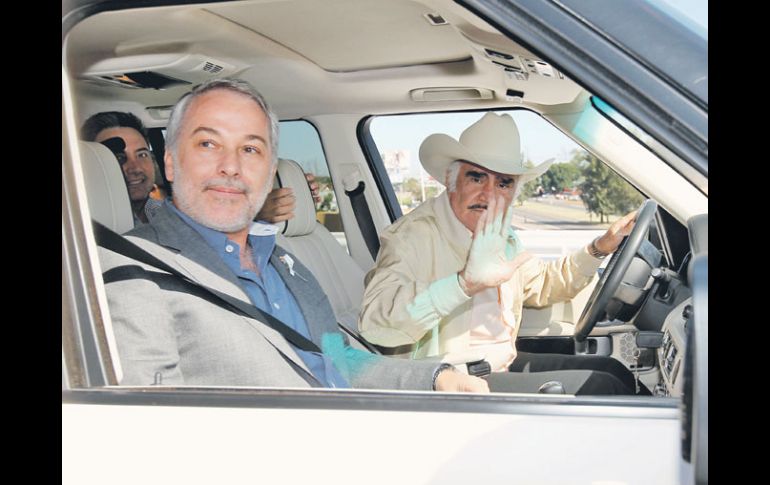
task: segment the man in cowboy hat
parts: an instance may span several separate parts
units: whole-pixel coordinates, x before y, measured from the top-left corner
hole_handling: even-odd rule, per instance
[[[634,393],[635,381],[630,371],[618,361],[607,357],[516,353],[515,342],[520,325],[523,306],[542,307],[572,298],[591,281],[603,257],[614,251],[633,226],[635,213],[628,214],[613,224],[606,233],[575,253],[547,263],[521,251],[521,245],[510,223],[514,198],[519,187],[548,170],[552,159],[531,169],[522,164],[518,129],[509,114],[487,113],[463,132],[458,141],[445,134],[431,134],[421,145],[419,155],[425,169],[436,179],[445,181],[447,190],[398,220],[381,234],[381,246],[375,266],[366,276],[366,288],[359,323],[361,334],[372,343],[393,349],[393,353],[403,357],[420,358],[444,355],[483,356],[490,364],[493,372],[489,381],[492,389],[535,393],[547,380],[559,380],[567,393],[588,394]]]

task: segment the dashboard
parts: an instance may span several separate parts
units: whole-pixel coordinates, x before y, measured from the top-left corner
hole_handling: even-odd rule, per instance
[[[655,390],[655,395],[678,397],[682,396],[683,383],[684,361],[687,340],[686,336],[687,326],[693,311],[692,298],[690,297],[683,301],[672,310],[667,317],[662,328],[663,334],[662,345],[656,350],[658,363],[661,374],[661,382]]]

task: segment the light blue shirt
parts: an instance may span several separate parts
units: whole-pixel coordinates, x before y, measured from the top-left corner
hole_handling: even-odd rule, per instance
[[[240,260],[240,246],[231,240],[223,233],[201,225],[179,210],[167,198],[166,202],[172,210],[199,233],[209,245],[222,259],[238,278],[253,304],[262,311],[273,316],[305,337],[310,339],[307,323],[295,299],[276,270],[270,262],[270,257],[275,247],[275,235],[256,236],[250,233],[248,240],[252,250],[253,262],[259,271],[259,275],[252,271],[241,267]],[[325,387],[348,388],[349,385],[336,368],[328,357],[320,353],[302,350],[292,345],[294,349],[321,384]]]

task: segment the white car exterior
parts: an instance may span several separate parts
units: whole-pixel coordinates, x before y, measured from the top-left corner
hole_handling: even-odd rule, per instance
[[[689,366],[694,384],[684,389],[685,397],[588,397],[512,394],[477,395],[395,391],[145,387],[131,388],[118,386],[120,373],[93,235],[88,231],[90,214],[77,144],[78,113],[98,104],[100,88],[84,82],[78,56],[87,36],[77,36],[78,28],[100,18],[132,40],[111,54],[112,61],[152,45],[184,50],[237,27],[220,19],[207,31],[201,22],[199,38],[185,37],[196,29],[170,20],[197,18],[198,7],[148,2],[135,11],[118,2],[63,2],[62,83],[62,484],[334,483],[339,484],[530,484],[655,485],[708,483],[708,446],[707,215],[708,211],[707,134],[702,151],[688,146],[675,134],[657,134],[653,139],[677,150],[669,159],[603,118],[607,131],[598,139],[580,139],[577,132],[568,132],[668,210],[682,225],[695,216],[706,216],[705,240],[691,223],[691,302],[696,316],[694,365]],[[536,20],[565,32],[565,45],[589,31],[569,10],[549,1],[501,2],[497,5],[480,0],[469,9],[446,0],[401,1],[391,3],[406,9],[414,6],[466,19],[468,32],[490,20],[500,23],[501,33],[510,20]],[[356,139],[357,128],[369,111],[358,112],[353,103],[340,112],[309,112],[303,117],[317,124],[329,160],[338,160],[336,186],[343,187],[341,172],[360,170],[370,187],[377,187]],[[299,65],[307,60],[267,42],[265,33],[250,32],[247,43],[232,46],[232,62]],[[597,85],[596,78],[575,69],[576,80],[594,89],[604,89],[622,102],[639,80],[634,76],[625,87]],[[366,74],[319,71],[319,83],[332,78],[351,83],[349,99],[366,99],[375,83],[357,91],[354,80]],[[131,23],[121,23],[121,17],[151,21],[169,20],[165,28],[131,38]],[[368,194],[377,228],[388,224],[385,197],[375,190]],[[136,106],[164,110],[125,90],[115,102],[116,110]],[[246,5],[266,9],[290,4],[294,1],[219,2],[199,8]],[[368,257],[359,231],[347,236],[353,258],[360,263]],[[623,53],[623,48],[610,41],[595,40],[596,56]],[[567,133],[577,113],[554,114],[549,120]],[[682,428],[692,433],[692,459],[682,458]],[[530,234],[543,241],[544,253],[566,250],[549,236]],[[674,102],[669,112],[645,113],[649,117],[680,119]],[[404,105],[384,103],[380,114],[408,112]],[[356,226],[353,213],[340,201],[345,227]],[[336,0],[327,4],[357,12],[354,1]],[[448,75],[437,68],[425,77],[441,84]],[[378,72],[383,86],[396,73],[384,68]],[[315,13],[320,2],[294,2]],[[652,71],[649,78],[664,86],[666,76]],[[408,75],[393,82],[409,93]],[[486,109],[481,102],[460,106],[464,109]],[[450,104],[437,105],[434,110],[461,109]],[[539,33],[520,32],[534,43]],[[696,111],[708,118],[707,102]],[[543,39],[534,48],[550,51]],[[633,151],[635,163],[623,163]],[[300,109],[287,103],[286,112]],[[372,20],[358,16],[349,22]],[[648,131],[659,125],[649,120]],[[373,5],[373,15],[383,14]]]

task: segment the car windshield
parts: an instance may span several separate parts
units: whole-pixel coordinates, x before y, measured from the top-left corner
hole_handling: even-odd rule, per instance
[[[707,109],[708,103],[708,39],[706,26],[708,18],[706,2],[698,0],[649,0],[645,2],[611,2],[614,8],[608,9],[605,2],[587,2],[580,0],[562,0],[561,3],[575,15],[589,20],[594,27],[618,45],[629,55],[639,60],[650,70],[664,75],[675,82],[678,88],[688,93],[693,100]],[[655,38],[658,42],[651,42],[650,38]]]
[[[521,150],[526,165],[533,167],[552,160],[553,164],[546,173],[528,182],[519,190],[515,207],[514,224],[517,228],[527,230],[590,231],[596,236],[612,222],[641,203],[643,198],[638,191],[575,142],[534,112],[525,109],[496,111],[499,115],[508,114],[515,120],[522,140]],[[443,180],[436,180],[427,173],[420,163],[418,155],[421,142],[432,133],[444,133],[457,138],[465,128],[480,119],[485,112],[421,114],[376,117],[371,124],[371,134],[381,156],[401,210],[405,214],[444,190]],[[577,248],[586,237],[580,235],[573,247]]]

